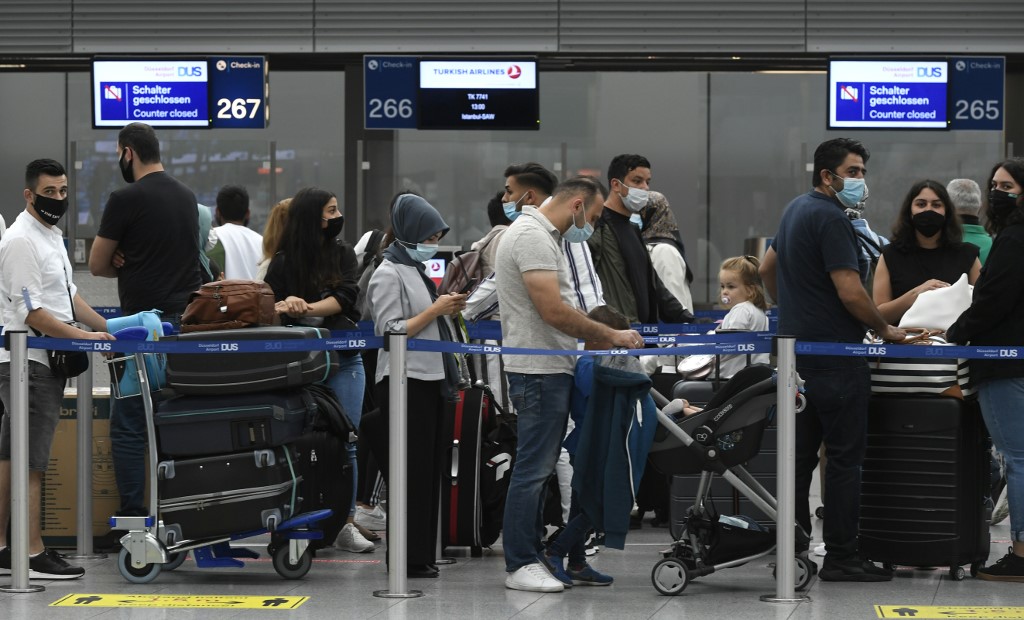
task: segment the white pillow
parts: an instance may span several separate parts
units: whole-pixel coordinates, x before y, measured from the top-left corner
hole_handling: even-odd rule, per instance
[[[920,294],[900,320],[899,327],[917,327],[942,330],[948,329],[971,304],[973,290],[973,286],[968,284],[968,277],[965,272],[955,283],[948,287],[930,290]]]

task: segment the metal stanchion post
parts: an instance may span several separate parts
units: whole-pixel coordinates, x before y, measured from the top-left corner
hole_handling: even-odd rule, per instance
[[[795,426],[797,379],[795,364],[795,338],[791,336],[776,336],[778,367],[777,394],[777,506],[776,589],[775,595],[762,595],[759,600],[776,603],[796,603],[808,600],[805,595],[795,596],[795,445]]]
[[[89,369],[76,378],[77,399],[77,553],[65,556],[71,559],[85,560],[107,558],[106,554],[93,553],[93,511],[92,464],[93,442],[93,369],[91,363]]]
[[[11,429],[11,537],[8,541],[11,557],[11,585],[0,587],[0,592],[15,593],[31,593],[46,590],[42,585],[29,585],[29,533],[28,520],[29,510],[28,429],[28,363],[27,330],[7,332],[7,346],[11,353],[10,367],[11,391],[9,416]]]
[[[374,591],[373,596],[385,598],[413,598],[423,596],[422,591],[407,589],[407,516],[407,445],[408,441],[407,416],[408,401],[406,364],[407,346],[407,333],[389,333],[385,337],[385,344],[390,356],[389,377],[389,438],[388,517],[389,523],[387,556],[389,569],[387,590]]]

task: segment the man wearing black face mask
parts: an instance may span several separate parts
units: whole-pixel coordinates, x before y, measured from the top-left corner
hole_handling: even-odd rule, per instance
[[[106,332],[106,320],[96,313],[77,292],[61,231],[55,227],[67,210],[67,177],[64,167],[54,160],[41,159],[31,162],[26,169],[24,196],[26,207],[0,241],[0,319],[6,331],[29,331],[32,336],[42,335],[59,338],[113,340]],[[72,579],[84,575],[83,568],[68,565],[55,551],[45,549],[41,537],[41,483],[48,464],[53,436],[58,422],[66,377],[57,369],[51,367],[45,350],[29,349],[29,456],[29,565],[31,578]],[[12,558],[6,535],[11,506],[10,415],[4,413],[0,427],[0,575],[10,573]],[[10,352],[0,348],[0,396],[7,411],[12,411]],[[77,320],[98,331],[86,332],[73,324]]]
[[[131,123],[119,132],[117,144],[118,166],[128,186],[112,192],[107,201],[89,259],[90,272],[95,276],[117,278],[121,308],[125,315],[153,309],[162,311],[162,319],[177,326],[190,294],[198,289],[201,283],[199,253],[199,218],[196,198],[190,189],[166,173],[161,163],[159,142],[152,127],[142,123]],[[112,402],[111,423],[112,456],[121,503],[119,516],[146,515],[144,463],[146,428],[141,397],[131,397]],[[95,546],[116,549],[117,533],[99,540]]]

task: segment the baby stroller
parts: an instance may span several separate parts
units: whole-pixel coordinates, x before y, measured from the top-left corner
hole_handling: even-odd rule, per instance
[[[660,423],[647,462],[665,475],[701,474],[694,504],[688,508],[683,527],[662,559],[653,566],[651,578],[656,591],[665,595],[676,595],[683,591],[691,580],[725,568],[735,567],[773,552],[776,538],[774,530],[761,528],[745,517],[720,518],[709,500],[713,476],[721,476],[773,520],[777,520],[777,501],[742,465],[760,452],[764,430],[774,415],[776,406],[776,376],[771,366],[760,364],[742,369],[713,396],[704,411],[685,417],[673,418],[667,399],[651,390],[659,407],[658,416]],[[804,551],[796,556],[796,591],[805,588],[818,569]],[[807,548],[810,536],[796,525],[797,548]]]

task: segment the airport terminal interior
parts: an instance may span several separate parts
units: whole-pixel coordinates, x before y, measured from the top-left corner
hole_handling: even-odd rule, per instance
[[[407,189],[426,197],[452,229],[440,244],[448,259],[488,233],[487,202],[504,189],[508,164],[537,161],[562,180],[581,174],[606,179],[609,161],[619,153],[639,153],[651,161],[651,189],[665,195],[685,246],[694,310],[714,310],[719,300],[719,267],[726,257],[763,254],[789,201],[810,189],[815,146],[834,137],[856,138],[870,150],[863,216],[877,233],[889,235],[908,189],[919,180],[973,179],[987,192],[993,166],[1024,149],[1024,4],[989,0],[912,0],[848,3],[831,0],[634,0],[425,1],[375,0],[216,0],[159,4],[108,0],[6,0],[0,7],[0,213],[9,228],[23,208],[24,165],[37,157],[60,160],[68,170],[70,207],[61,224],[79,293],[95,307],[118,308],[118,280],[91,275],[88,260],[109,194],[124,186],[118,167],[117,131],[137,119],[155,126],[166,171],[192,189],[200,205],[213,206],[221,186],[245,185],[251,198],[250,228],[262,232],[274,204],[311,185],[333,192],[346,221],[340,238],[354,244],[366,231],[387,226],[392,195]],[[610,587],[575,586],[559,594],[506,590],[501,539],[475,558],[466,547],[450,547],[438,578],[407,581],[422,597],[382,598],[373,593],[388,588],[385,539],[369,554],[324,548],[301,580],[281,579],[266,554],[266,537],[234,542],[261,553],[242,568],[198,568],[193,557],[149,583],[127,583],[115,556],[68,561],[86,568],[81,580],[35,581],[45,592],[0,594],[0,618],[253,618],[510,618],[709,619],[1024,618],[1022,585],[951,575],[948,567],[898,567],[887,583],[827,583],[813,577],[793,602],[764,602],[759,597],[775,593],[775,554],[698,578],[673,597],[652,587],[652,570],[672,541],[669,529],[646,522],[629,532],[624,551],[599,547],[588,561],[616,579]],[[52,461],[55,483],[45,491],[45,536],[66,555],[74,552],[74,483],[76,414],[67,395]],[[98,412],[93,459],[98,506],[116,506],[109,442],[109,376],[103,364],[95,364],[91,375]],[[1009,519],[991,526],[990,564],[1011,545]],[[139,77],[147,62],[173,68],[164,78]],[[810,557],[821,540],[822,519],[815,518]],[[822,505],[816,473],[810,508]],[[169,105],[193,96],[197,109]],[[471,67],[496,71],[497,85]]]

